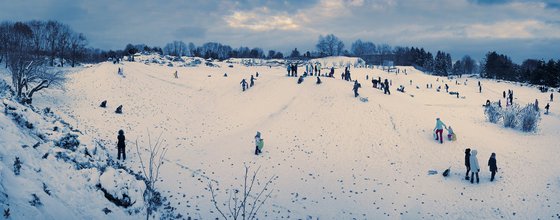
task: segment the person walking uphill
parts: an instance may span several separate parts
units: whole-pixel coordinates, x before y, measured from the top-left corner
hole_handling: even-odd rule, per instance
[[[470,161],[471,175],[470,179],[471,183],[474,183],[474,178],[476,173],[476,181],[478,185],[479,181],[479,173],[480,169],[477,157],[477,150],[471,150],[471,154],[469,160]]]
[[[488,165],[490,169],[491,175],[491,180],[489,181],[493,181],[495,177],[495,175],[498,169],[497,167],[496,160],[496,154],[494,153],[492,153],[490,158],[488,162]]]
[[[120,160],[122,153],[122,157],[123,161],[126,159],[125,148],[125,139],[124,132],[122,129],[118,131],[118,137],[117,135],[118,143],[117,142],[118,155],[117,160]]]
[[[353,87],[354,95],[356,97],[358,97],[359,96],[358,91],[358,90],[361,86],[361,84],[356,81],[358,80],[356,80]]]
[[[442,133],[444,128],[447,129],[447,126],[439,119],[441,118],[436,118],[436,125],[434,129],[435,131],[436,136],[436,140],[439,140],[442,145],[443,142]]]
[[[255,142],[256,146],[255,151],[255,155],[260,155],[258,154],[262,153],[262,149],[264,144],[262,137],[261,139],[261,134],[258,130],[257,133],[255,137]]]
[[[470,156],[471,150],[472,149],[469,148],[465,149],[465,161],[466,171],[467,169],[466,173],[465,180],[469,180],[469,171],[471,170],[470,167]]]

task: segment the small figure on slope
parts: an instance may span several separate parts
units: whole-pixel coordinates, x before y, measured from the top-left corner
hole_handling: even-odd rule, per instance
[[[491,180],[489,181],[493,181],[495,177],[495,175],[498,170],[496,159],[496,154],[494,153],[492,153],[490,159],[489,157],[488,165],[490,169],[491,175]]]
[[[247,83],[245,79],[243,79],[240,83],[242,86],[242,91],[245,91],[247,87]]]
[[[125,149],[125,139],[124,132],[122,129],[118,131],[118,135],[117,137],[118,141],[117,143],[118,155],[117,160],[120,160],[122,154],[122,158],[123,162],[126,158]]]
[[[257,133],[255,137],[255,146],[256,144],[255,151],[255,155],[260,155],[258,154],[262,153],[262,149],[264,144],[264,139],[261,138],[261,134],[258,130]]]
[[[470,159],[471,176],[470,178],[471,184],[474,183],[474,178],[476,174],[476,181],[478,185],[479,181],[479,173],[480,169],[477,157],[477,150],[472,150],[471,153],[469,160]]]
[[[443,129],[446,128],[447,130],[447,126],[439,119],[441,118],[436,118],[436,125],[434,129],[436,137],[436,140],[439,140],[442,145],[443,141],[442,134],[443,133]]]
[[[470,165],[470,156],[471,150],[472,149],[469,148],[465,149],[465,161],[466,171],[465,180],[469,180],[469,171],[471,170]]]

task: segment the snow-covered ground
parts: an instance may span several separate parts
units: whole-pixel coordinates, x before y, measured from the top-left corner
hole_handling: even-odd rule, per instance
[[[353,97],[352,83],[339,79],[342,69],[336,69],[335,78],[322,78],[322,85],[315,84],[316,77],[307,77],[302,84],[296,84],[297,78],[286,77],[286,67],[255,66],[248,67],[237,65],[230,69],[227,63],[216,63],[221,67],[170,67],[154,63],[128,62],[117,64],[106,62],[72,73],[64,91],[51,91],[35,98],[34,105],[41,109],[48,107],[82,132],[84,136],[106,143],[112,157],[116,158],[116,138],[118,129],[124,129],[127,140],[127,160],[123,164],[132,170],[141,171],[134,143],[136,139],[143,148],[149,132],[152,137],[161,134],[169,150],[162,166],[162,181],[155,185],[181,216],[199,219],[213,219],[220,216],[214,208],[208,186],[210,182],[218,189],[218,204],[227,203],[231,189],[240,189],[245,165],[250,166],[252,172],[260,167],[256,189],[260,189],[269,177],[277,175],[269,189],[274,191],[256,216],[260,219],[302,218],[311,219],[524,219],[560,218],[560,147],[560,108],[552,101],[550,115],[542,115],[539,132],[525,133],[486,122],[482,105],[487,100],[496,101],[502,97],[502,90],[514,89],[515,102],[523,104],[539,99],[541,107],[547,103],[550,93],[540,93],[536,88],[489,80],[480,80],[484,90],[479,94],[476,78],[462,78],[455,81],[424,74],[410,67],[399,67],[402,74],[388,73],[378,69],[351,68],[352,77],[361,83],[360,96],[369,98],[367,103]],[[464,151],[467,147],[478,150],[481,182],[473,184],[464,180]],[[439,144],[432,139],[436,116],[457,132],[458,141]],[[392,80],[391,95],[384,95],[380,90],[372,88],[371,77]],[[492,152],[496,153],[499,170],[496,181],[491,182],[487,162]],[[259,130],[265,143],[262,155],[254,156],[254,135]],[[240,83],[243,78],[247,79],[259,72],[255,86],[242,93]],[[23,143],[28,137],[9,136],[13,133],[2,132],[4,143]],[[9,167],[2,167],[2,184],[17,181]],[[450,91],[458,91],[463,98],[436,91],[437,86],[450,85]],[[445,179],[440,173],[451,166],[451,175]],[[115,114],[114,109],[123,104],[124,115]],[[78,189],[69,188],[67,193],[86,193]],[[404,85],[406,93],[396,92],[398,85]],[[124,68],[124,77],[117,75],[117,67]],[[0,125],[14,127],[3,117]],[[105,99],[109,108],[97,107]],[[428,175],[428,170],[438,170],[438,175]],[[433,84],[433,89],[427,89],[425,84]],[[4,166],[12,165],[11,158]],[[176,70],[179,77],[173,78]],[[95,218],[100,216],[83,214]]]

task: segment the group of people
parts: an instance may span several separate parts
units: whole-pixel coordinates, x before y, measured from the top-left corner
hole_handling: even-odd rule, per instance
[[[293,77],[297,77],[298,73],[298,64],[296,63],[291,63],[293,64],[288,64],[287,67],[288,76]]]
[[[250,83],[249,85],[245,79],[242,79],[242,81],[240,83],[242,87],[242,91],[244,91],[249,88],[254,86],[255,83],[253,82],[257,79],[252,75],[251,74]],[[257,78],[258,76],[258,71],[257,73]]]
[[[471,184],[475,183],[474,182],[475,176],[476,178],[477,185],[480,181],[479,178],[480,166],[477,157],[477,150],[468,148],[465,151],[465,163],[466,169],[465,180],[470,180]],[[492,182],[495,178],[495,175],[498,170],[496,158],[496,154],[492,153],[489,159],[488,163],[489,169],[491,173],[491,177],[490,181]],[[469,176],[469,171],[471,175]]]
[[[443,145],[443,129],[446,129],[448,132],[447,136],[449,141],[455,141],[456,139],[456,135],[453,130],[451,126],[448,126],[443,123],[440,118],[436,118],[436,125],[434,129],[435,134],[434,132],[435,140],[437,141],[439,140],[441,145],[442,143]]]
[[[321,70],[321,64],[319,63],[317,63],[314,65],[310,63],[311,64],[306,64],[306,74],[312,76],[320,76]]]
[[[376,79],[372,77],[372,84],[373,88],[376,88],[384,91],[384,94],[386,94],[390,95],[390,89],[391,81],[390,81],[387,79],[386,78],[383,82],[380,76]],[[404,89],[403,90],[404,92]]]

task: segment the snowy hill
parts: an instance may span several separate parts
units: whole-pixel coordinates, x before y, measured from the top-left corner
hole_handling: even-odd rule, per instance
[[[514,89],[517,103],[525,104],[537,98],[544,106],[549,95],[531,87],[482,79],[483,91],[478,93],[477,78],[464,78],[454,81],[427,75],[410,67],[398,67],[408,74],[386,73],[379,69],[351,68],[352,78],[363,84],[359,93],[370,101],[364,103],[352,96],[352,83],[340,79],[322,77],[323,84],[315,85],[315,77],[307,77],[302,84],[296,84],[296,78],[286,77],[285,67],[258,66],[254,67],[236,66],[230,69],[226,63],[218,63],[220,68],[201,66],[194,68],[171,67],[149,63],[125,62],[121,64],[102,63],[73,74],[64,91],[54,91],[33,100],[39,109],[47,107],[81,132],[83,136],[106,143],[109,158],[116,156],[116,136],[119,129],[125,130],[127,137],[127,159],[123,166],[139,172],[140,166],[134,145],[135,140],[143,141],[148,133],[155,137],[161,133],[169,150],[162,166],[162,181],[156,186],[177,212],[186,218],[206,219],[220,217],[213,205],[208,187],[210,182],[217,188],[219,205],[224,211],[232,189],[241,189],[244,165],[250,166],[252,172],[260,167],[257,183],[260,188],[270,176],[277,175],[269,188],[273,193],[256,215],[261,219],[299,218],[314,219],[421,219],[512,219],[559,218],[560,210],[560,163],[557,159],[560,130],[560,111],[555,102],[551,102],[551,114],[544,115],[538,133],[525,133],[486,122],[481,105],[488,99],[497,101],[505,90]],[[481,182],[473,184],[464,180],[464,151],[467,147],[478,150]],[[436,116],[454,128],[458,141],[439,144],[432,139]],[[391,95],[383,95],[365,76],[391,80]],[[490,182],[487,161],[492,152],[496,152],[499,170],[496,181]],[[265,141],[262,155],[254,156],[254,134],[260,130]],[[252,88],[242,93],[239,82],[244,78],[248,79],[258,71],[259,75]],[[2,174],[8,175],[14,152],[4,155]],[[464,99],[435,90],[446,83]],[[23,135],[5,118],[0,125],[7,126],[13,135]],[[100,213],[92,218],[121,218],[123,214],[113,216]],[[440,173],[451,166],[451,176],[444,179]],[[113,114],[117,105],[123,105],[124,115]],[[12,175],[2,179],[3,186],[16,179]],[[102,100],[108,100],[108,109],[98,107]],[[27,140],[5,135],[1,140]],[[406,86],[405,93],[395,91],[398,85]],[[124,77],[117,75],[117,67],[124,68]],[[23,201],[29,200],[26,196],[10,195]],[[428,175],[428,170],[438,170],[438,175]],[[324,66],[330,66],[333,61],[324,60]],[[92,143],[85,141],[85,147],[95,147]],[[69,188],[67,194],[82,189]],[[105,200],[99,207],[112,205]],[[433,84],[433,89],[427,89],[425,84]],[[178,78],[173,78],[174,71],[178,71]],[[10,147],[21,150],[19,146]]]

